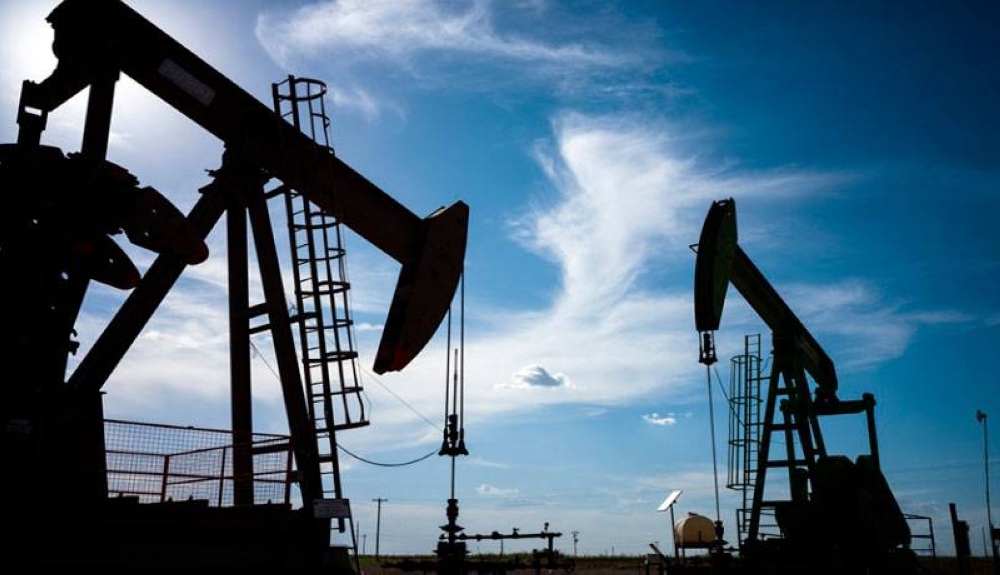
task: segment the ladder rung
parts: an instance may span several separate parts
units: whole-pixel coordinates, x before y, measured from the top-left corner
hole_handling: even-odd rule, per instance
[[[304,360],[304,363],[308,365],[320,365],[335,361],[344,361],[356,359],[358,356],[358,352],[351,350],[336,350],[327,353],[325,357],[308,359]]]
[[[248,333],[251,335],[267,331],[271,329],[271,323],[267,323],[258,326],[250,327]]]
[[[316,223],[296,223],[291,226],[296,231],[311,231],[325,229],[330,229],[335,227],[339,224],[335,221]],[[297,215],[302,212],[298,212]]]
[[[325,291],[322,293],[342,293],[350,288],[349,282],[337,280],[321,280],[316,282],[316,285],[331,288],[330,292]]]
[[[360,393],[364,389],[360,386],[343,386],[335,389],[331,389],[328,395],[331,397],[335,397]],[[323,382],[312,382],[313,387],[321,386]],[[315,394],[316,401],[322,400],[321,394]]]
[[[776,467],[789,467],[804,466],[808,464],[807,460],[799,459],[793,460],[775,460],[767,461],[765,465],[769,468]]]
[[[353,429],[367,426],[371,423],[368,419],[351,422],[339,423],[334,426],[334,431],[340,431],[349,429]]]
[[[309,312],[298,313],[293,315],[289,317],[289,322],[297,322],[309,320],[314,319],[318,316],[317,312],[313,311]]]

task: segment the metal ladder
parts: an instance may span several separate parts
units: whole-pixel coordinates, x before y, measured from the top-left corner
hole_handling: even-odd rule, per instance
[[[748,535],[749,540],[774,535],[764,530],[768,526],[761,521],[765,516],[774,517],[779,507],[808,499],[808,479],[812,474],[815,462],[826,455],[825,443],[813,407],[806,375],[797,354],[798,343],[794,338],[779,334],[773,334],[774,350],[762,425]],[[789,478],[784,493],[774,490],[773,482],[766,484],[768,469],[784,470]],[[784,457],[775,457],[771,450],[774,432],[782,437],[774,443],[784,443]]]
[[[760,334],[751,334],[744,337],[744,353],[731,359],[729,391],[730,415],[729,431],[728,474],[727,488],[740,491],[742,496],[742,506],[737,511],[737,528],[740,541],[745,537],[749,529],[752,496],[756,480],[763,422],[761,415],[762,404],[761,387],[763,379],[761,375],[762,359]]]
[[[344,499],[340,479],[336,432],[368,425],[363,398],[349,302],[350,283],[347,276],[345,250],[339,221],[310,202],[294,189],[281,186],[286,209],[295,291],[295,309],[291,319],[298,327],[300,356],[309,413],[317,438],[323,497],[332,510],[331,543],[333,547],[347,548],[357,556],[357,542],[349,501]],[[271,85],[275,112],[333,153],[328,134],[330,121],[325,111],[326,85],[318,80],[289,76],[287,80]]]

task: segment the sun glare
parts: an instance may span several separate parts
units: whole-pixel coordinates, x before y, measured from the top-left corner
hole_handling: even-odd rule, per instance
[[[41,82],[53,72],[58,62],[52,51],[54,32],[46,17],[60,4],[59,0],[0,2],[0,104],[9,118],[18,104],[23,80]],[[162,154],[176,141],[188,142],[197,131],[175,111],[123,73],[116,85],[109,154],[111,159],[129,154],[131,148],[154,141],[158,152]],[[126,3],[192,49],[208,44],[212,35],[205,33],[204,12],[185,0],[167,5],[142,0],[126,1]],[[89,90],[85,89],[51,112],[42,142],[68,150],[77,150],[81,144]],[[15,126],[6,126],[4,141],[13,138],[9,130],[16,130]]]
[[[55,67],[57,61],[52,51],[53,30],[45,19],[56,3],[32,2],[13,5],[9,4],[0,6],[0,32],[4,48],[0,53],[0,71],[7,86],[15,79],[41,80],[48,76]],[[16,82],[19,89],[20,82]]]

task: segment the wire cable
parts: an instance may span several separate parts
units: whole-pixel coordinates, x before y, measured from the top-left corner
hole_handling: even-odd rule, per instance
[[[271,366],[267,359],[260,350],[251,339],[249,342],[250,346],[255,353],[261,360],[264,364],[267,369],[272,373],[279,382],[282,380],[276,370]]]
[[[707,365],[707,379],[709,399],[709,404],[713,466],[716,513],[716,517],[717,521],[721,522],[718,470],[716,452],[716,444],[713,399],[711,373],[711,367]]]
[[[406,407],[436,430],[441,431],[440,427],[428,418],[418,411],[410,404],[393,391],[376,377],[373,373],[362,367],[362,368],[369,377],[384,389],[391,395]],[[280,376],[270,364],[265,356],[251,339],[250,345],[256,354],[272,374],[280,381]],[[365,393],[366,400],[369,402],[369,413],[371,413],[372,409],[370,400]]]
[[[465,392],[464,377],[465,373],[464,368],[465,364],[464,351],[465,311],[465,277],[463,272],[460,278],[461,282],[460,303],[460,326],[459,335],[460,341],[459,345],[460,351],[460,364],[456,366],[459,370],[461,397],[459,415],[460,413],[459,429],[464,439],[464,400]]]
[[[414,464],[427,459],[433,455],[438,454],[436,449],[420,457],[409,461],[398,463],[389,463],[377,462],[361,457],[347,449],[343,445],[338,443],[337,446],[341,451],[358,460],[368,464],[383,467],[400,467]]]
[[[413,406],[406,401],[378,379],[375,375],[368,371],[367,368],[363,368],[366,373],[379,385],[391,395],[409,409],[415,414],[436,430],[441,431],[440,427],[413,407]]]

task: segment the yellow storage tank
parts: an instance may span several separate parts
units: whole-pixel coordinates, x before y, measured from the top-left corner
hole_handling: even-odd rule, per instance
[[[716,537],[714,522],[709,518],[699,514],[689,512],[687,516],[677,521],[674,527],[674,534],[678,548],[696,549],[699,548],[707,548],[711,546]]]

